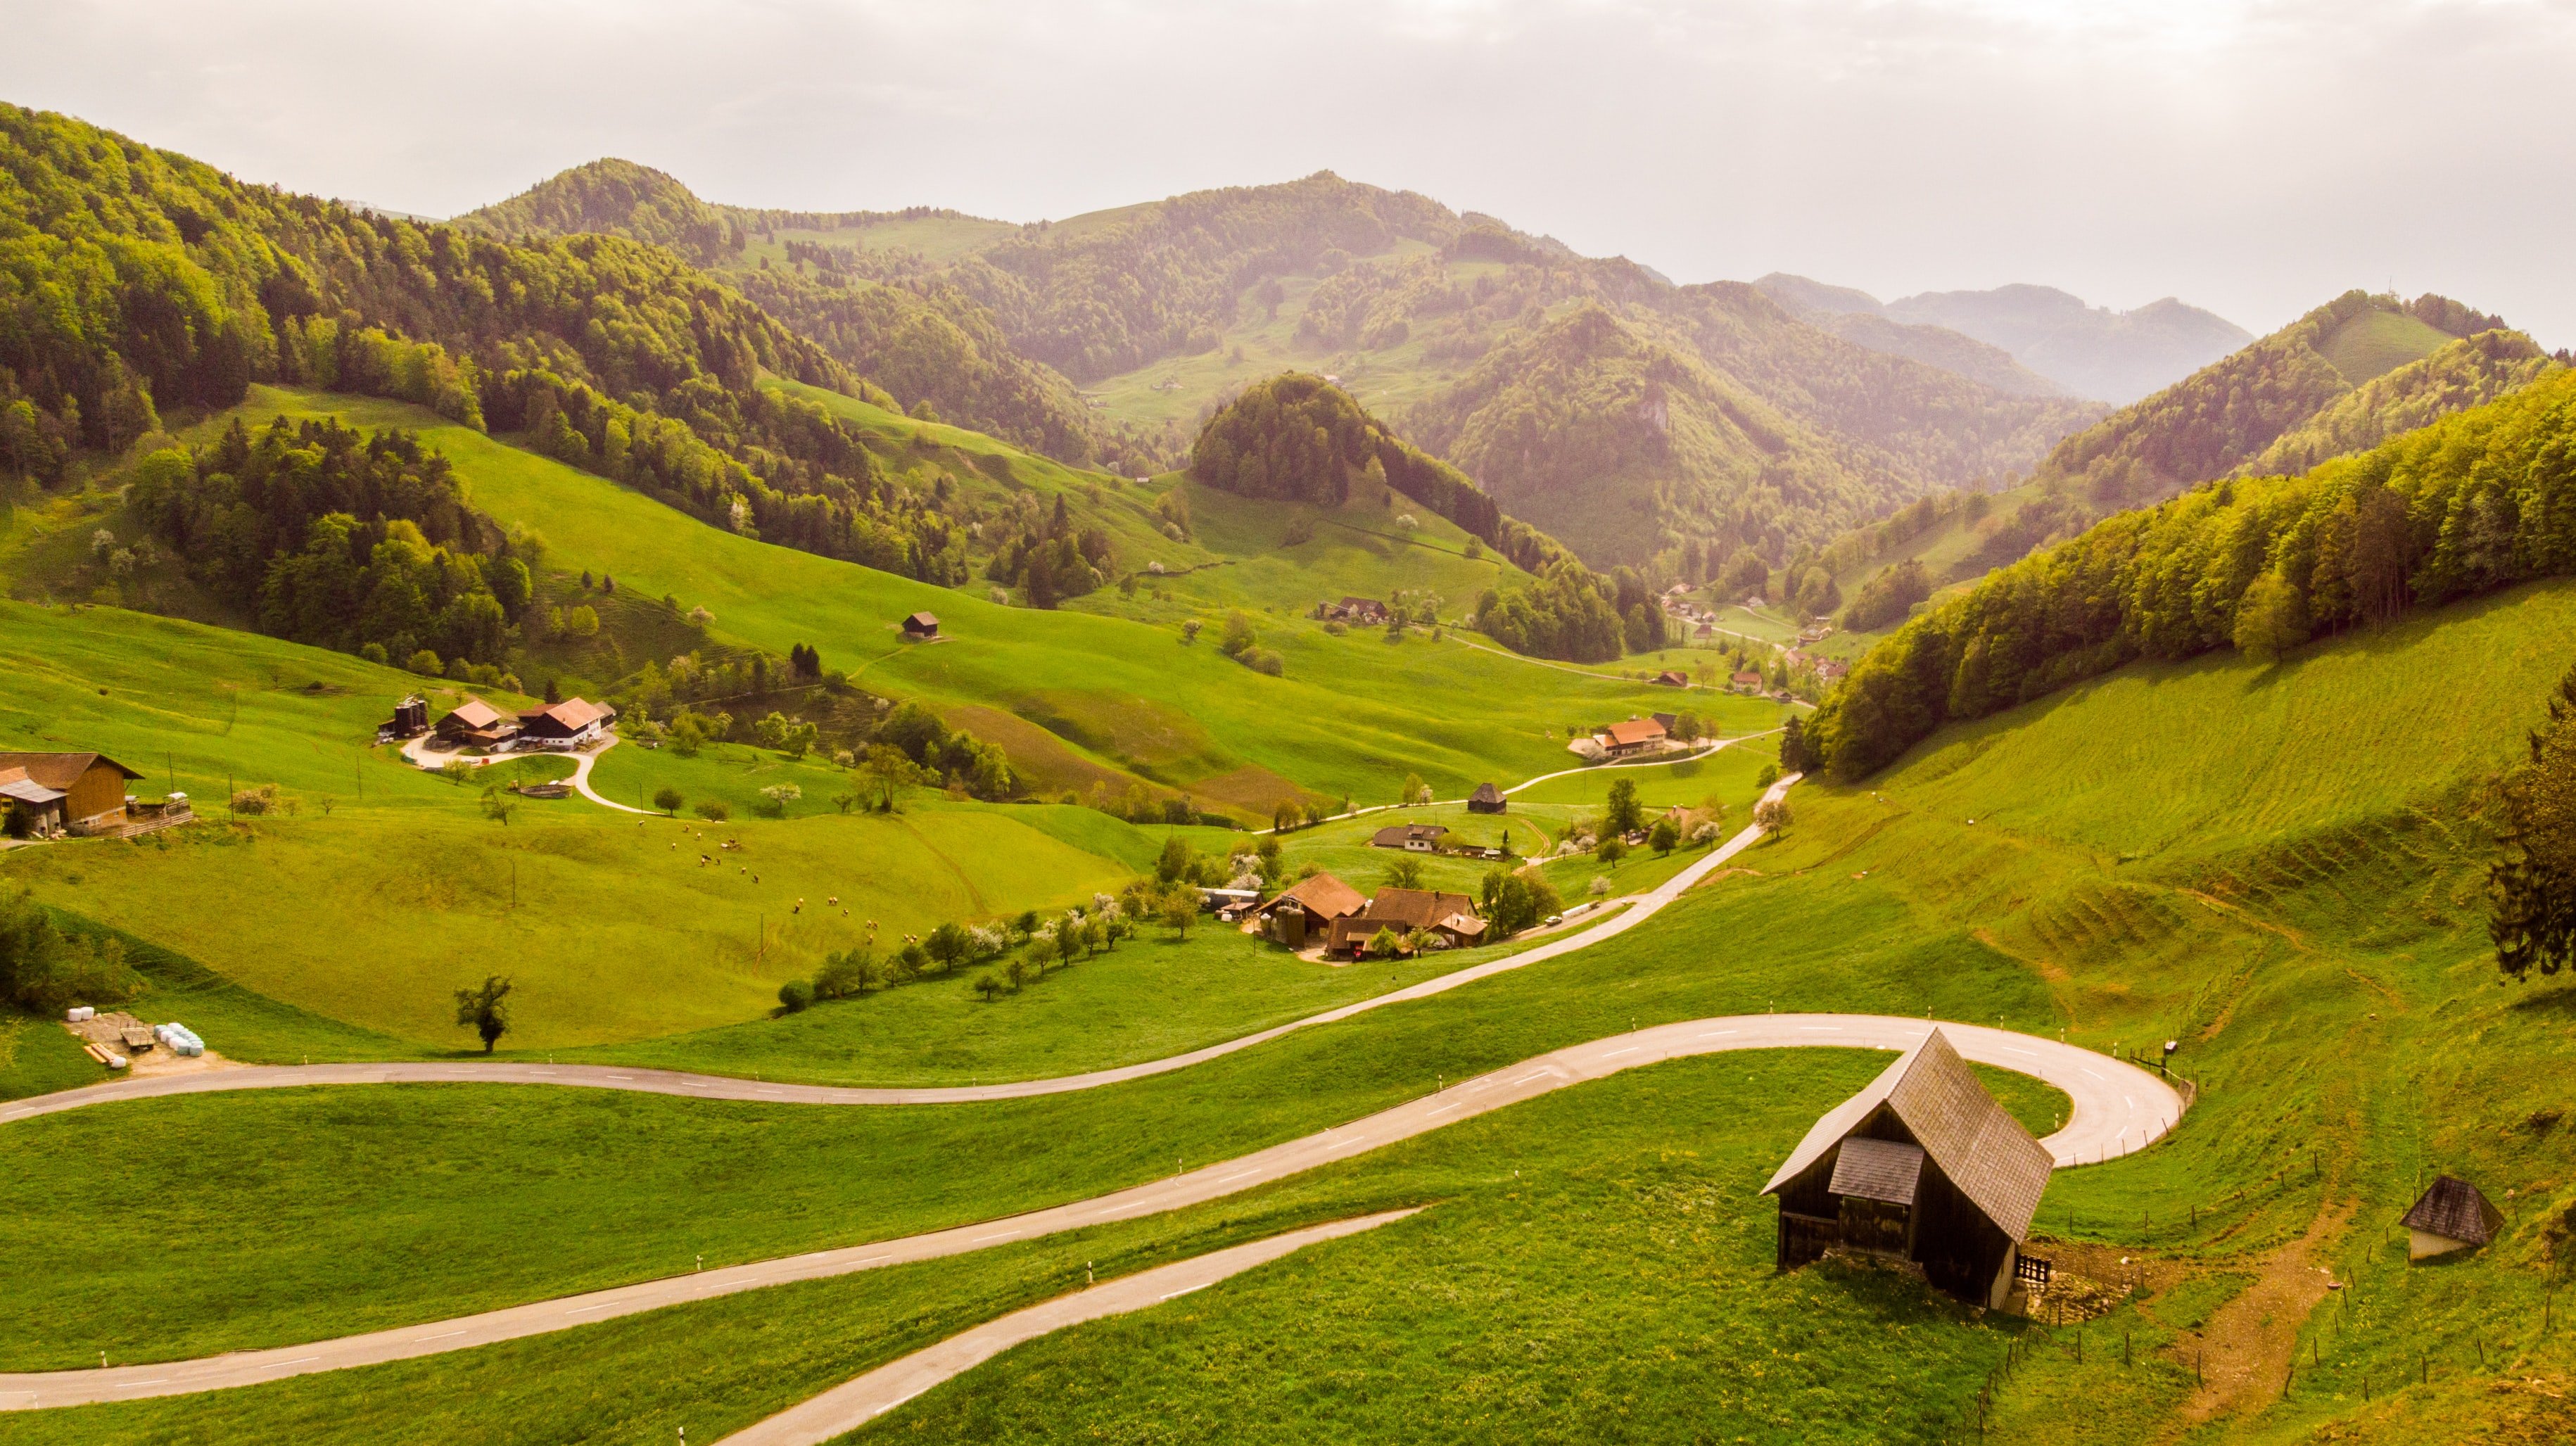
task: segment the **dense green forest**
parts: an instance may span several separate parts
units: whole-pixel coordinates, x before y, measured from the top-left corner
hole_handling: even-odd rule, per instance
[[[402,433],[367,434],[325,419],[295,425],[281,419],[254,435],[236,421],[213,445],[192,454],[173,448],[154,452],[137,466],[130,501],[157,541],[209,592],[257,619],[262,632],[438,673],[462,665],[497,665],[508,651],[510,632],[532,599],[531,548],[470,507],[445,458]]]
[[[1162,459],[1144,433],[1108,425],[1089,410],[1062,375],[1015,350],[991,312],[952,283],[935,277],[903,275],[916,268],[899,258],[884,279],[870,279],[855,248],[788,241],[784,266],[749,256],[752,241],[779,231],[852,231],[901,217],[880,213],[818,215],[713,205],[664,172],[611,158],[564,171],[516,197],[456,219],[457,227],[500,237],[607,234],[667,247],[695,264],[722,274],[774,317],[919,415],[959,423],[1064,461],[1142,469]]]
[[[942,583],[962,581],[968,570],[957,528],[926,499],[881,474],[859,427],[756,385],[764,371],[881,402],[894,401],[742,296],[660,247],[594,234],[520,241],[389,218],[239,182],[200,164],[62,117],[0,106],[0,332],[0,467],[52,481],[77,451],[118,452],[158,427],[160,408],[232,406],[254,379],[302,382],[418,400],[466,423],[535,431],[539,447],[563,459],[648,488],[718,525]]]
[[[1414,448],[1364,411],[1345,391],[1311,374],[1286,373],[1254,385],[1211,418],[1194,445],[1190,475],[1204,484],[1241,495],[1334,508],[1352,497],[1400,494],[1458,525],[1475,539],[1539,578],[1527,590],[1488,590],[1477,603],[1477,626],[1504,645],[1531,655],[1596,662],[1664,645],[1665,614],[1640,575],[1625,567],[1609,578],[1595,574],[1552,538],[1511,517],[1453,467]]]
[[[1933,369],[1850,345],[1794,322],[1759,294],[1686,287],[1654,310],[1579,303],[1557,319],[1505,337],[1454,387],[1408,411],[1407,428],[1477,477],[1508,507],[1565,538],[1589,559],[1640,562],[1685,550],[1722,558],[1747,545],[1776,561],[1927,491],[1997,475],[2088,414],[2082,404],[2006,396]]]
[[[1840,777],[1860,778],[1887,764],[1946,721],[1982,717],[2139,658],[2178,659],[2230,644],[2268,658],[2313,636],[2383,622],[2402,612],[2536,577],[2576,572],[2576,374],[2560,368],[2524,389],[2295,478],[2230,479],[2099,523],[2077,538],[1999,571],[1965,594],[1918,617],[1871,652],[1815,715],[1808,741]]]
[[[2229,474],[2360,386],[2429,352],[2449,338],[2500,328],[2503,323],[2431,294],[2410,303],[2353,290],[2177,384],[2115,413],[2057,446],[2035,471],[2033,479],[2054,490],[2074,493],[2105,509],[2150,504],[2190,486]],[[2406,347],[2404,321],[2420,322],[2411,351]],[[2367,345],[2383,331],[2397,348]]]
[[[1347,183],[1326,171],[1294,183],[1193,193],[1125,210],[1084,228],[1031,228],[962,261],[947,274],[995,315],[1021,351],[1084,383],[1175,353],[1213,350],[1241,295],[1267,277],[1316,271],[1328,274],[1406,238],[1438,244],[1459,230],[1458,218],[1426,197]]]

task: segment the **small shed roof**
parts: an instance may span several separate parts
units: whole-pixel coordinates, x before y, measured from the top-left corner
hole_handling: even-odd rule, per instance
[[[1663,670],[1653,681],[1659,685],[1679,687],[1687,685],[1687,677],[1681,672],[1674,670]]]
[[[938,629],[939,621],[935,614],[925,611],[918,611],[904,618],[905,625],[912,628],[934,630]]]
[[[1863,1090],[1820,1118],[1763,1190],[1767,1194],[1784,1186],[1850,1135],[1885,1105],[1944,1175],[2014,1241],[2024,1240],[2055,1162],[2050,1155],[1983,1087],[1937,1027]]]
[[[1487,804],[1504,802],[1504,796],[1495,784],[1488,782],[1479,784],[1470,797],[1470,802]]]
[[[1388,826],[1377,830],[1372,837],[1372,847],[1400,847],[1409,841],[1436,841],[1450,831],[1444,826],[1414,823]]]
[[[1480,938],[1488,927],[1486,921],[1467,913],[1454,913],[1438,921],[1436,926],[1470,940]]]
[[[2503,1215],[2475,1186],[2447,1174],[2440,1176],[2401,1220],[2404,1227],[2475,1245],[2487,1245],[2505,1223]]]
[[[22,766],[0,770],[0,795],[31,804],[47,804],[59,801],[67,796],[64,792],[48,788],[32,779]]]
[[[1925,1155],[1920,1146],[1856,1136],[1842,1141],[1829,1187],[1834,1195],[1848,1195],[1900,1205],[1913,1204]]]

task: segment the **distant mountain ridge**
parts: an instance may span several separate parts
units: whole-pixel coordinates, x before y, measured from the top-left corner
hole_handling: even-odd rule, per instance
[[[2003,350],[2024,367],[2073,394],[2118,404],[2134,401],[2249,343],[2253,335],[2214,314],[2169,297],[2125,313],[2092,306],[2063,290],[2016,283],[1984,291],[1929,292],[1884,303],[1865,292],[1774,272],[1753,283],[1794,310],[1829,317],[1867,316],[1909,327],[1937,327]]]
[[[1052,455],[1172,463],[1187,451],[1196,426],[1244,388],[1283,371],[1350,374],[1343,384],[1472,475],[1597,564],[1723,559],[1746,545],[1771,553],[1822,540],[1925,494],[2025,472],[2055,440],[2099,415],[1996,349],[1952,333],[1907,327],[1906,345],[1868,346],[1806,323],[1748,286],[1684,287],[1625,258],[1590,258],[1490,217],[1322,172],[1282,184],[1203,191],[1048,223],[1014,226],[941,211],[793,213],[714,205],[648,167],[603,160],[457,222],[506,235],[604,229],[696,257],[832,356],[902,400]],[[1552,396],[1483,364],[1495,352],[1547,358]],[[1664,424],[1639,431],[1641,387],[1662,388]],[[1616,466],[1587,463],[1587,448],[1613,446]],[[1137,404],[1086,402],[1075,383]],[[1175,389],[1194,399],[1196,416],[1161,399]],[[1568,330],[1567,315],[1587,307],[1600,317]]]

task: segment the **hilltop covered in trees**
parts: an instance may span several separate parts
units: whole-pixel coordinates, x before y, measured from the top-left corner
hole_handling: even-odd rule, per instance
[[[1826,540],[1904,500],[2025,467],[2049,441],[2093,414],[2087,403],[2007,395],[1933,368],[1856,347],[1797,322],[1749,287],[1691,287],[1623,311],[1591,303],[1498,342],[1459,382],[1408,411],[1406,424],[1427,446],[1469,470],[1509,508],[1564,538],[1592,560],[1645,563],[1681,539],[1702,555],[1723,557],[1749,545],[1776,559]]]
[[[1193,449],[1191,476],[1209,486],[1252,497],[1336,507],[1353,496],[1403,495],[1449,520],[1538,580],[1530,586],[1488,590],[1478,602],[1477,625],[1510,648],[1533,655],[1587,661],[1614,659],[1627,647],[1656,648],[1664,642],[1664,614],[1642,579],[1626,568],[1610,579],[1593,573],[1550,537],[1510,517],[1456,469],[1415,449],[1365,412],[1346,392],[1310,374],[1286,373],[1252,386],[1209,421]]]
[[[456,219],[457,227],[501,237],[607,234],[667,247],[696,265],[721,273],[770,314],[918,414],[958,423],[1068,462],[1148,463],[1150,444],[1099,419],[1061,374],[1015,351],[992,312],[948,280],[903,274],[912,269],[901,257],[875,276],[854,248],[788,241],[786,265],[751,259],[752,242],[780,230],[854,231],[899,218],[882,213],[823,215],[712,205],[672,176],[633,163],[609,158],[562,172],[520,195]]]
[[[234,406],[254,379],[302,383],[421,401],[465,424],[527,429],[550,455],[641,486],[718,525],[938,582],[962,581],[967,568],[955,527],[877,467],[860,428],[757,385],[765,372],[893,405],[820,348],[668,250],[602,234],[519,242],[378,215],[236,181],[208,167],[64,117],[0,106],[0,165],[15,181],[0,197],[0,472],[55,479],[79,451],[117,452],[159,425],[159,408]]]
[[[2224,480],[2152,508],[2114,515],[2073,540],[1997,572],[1966,593],[1916,618],[1866,656],[1810,723],[1810,747],[1843,778],[1859,778],[1884,766],[1946,721],[1980,718],[2137,659],[2179,659],[2230,644],[2267,658],[2314,635],[2386,621],[2402,612],[2536,577],[2576,573],[2576,374],[2560,367],[2526,388],[2298,477]]]
[[[2035,469],[2033,480],[2106,509],[2149,504],[2202,482],[2229,475],[2369,381],[2422,358],[2452,339],[2500,328],[2503,323],[2431,294],[2407,303],[2354,290],[2274,333],[2065,440]],[[2471,392],[2463,403],[2471,406],[2496,394]]]
[[[328,419],[291,424],[283,418],[253,435],[238,422],[196,455],[175,449],[158,450],[138,466],[130,500],[136,513],[195,580],[273,635],[437,672],[447,663],[498,665],[533,594],[528,552],[472,507],[444,458],[403,433],[366,434]]]

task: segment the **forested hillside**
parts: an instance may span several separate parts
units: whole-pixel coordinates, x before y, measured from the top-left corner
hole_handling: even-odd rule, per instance
[[[784,255],[772,258],[763,242],[780,230],[858,233],[892,218],[876,213],[818,215],[711,205],[665,172],[610,158],[560,173],[517,197],[457,218],[458,227],[499,236],[616,235],[671,248],[698,265],[722,273],[760,306],[918,415],[959,423],[1074,464],[1105,462],[1133,471],[1167,460],[1139,430],[1111,426],[1090,410],[1062,375],[1016,351],[989,310],[948,281],[899,275],[914,268],[898,260],[887,279],[872,279],[856,270],[855,247],[788,242]]]
[[[1818,712],[1807,736],[1840,776],[1857,779],[1883,767],[1946,720],[1979,718],[2138,658],[2177,659],[2230,644],[2267,659],[2318,635],[2383,623],[2402,612],[2531,578],[2576,572],[2576,373],[2556,367],[2532,385],[2301,476],[2228,480],[2101,522],[2078,538],[2009,567],[1910,623],[1868,655]]]
[[[80,454],[117,454],[160,428],[162,408],[218,409],[238,403],[257,380],[419,401],[471,426],[526,432],[536,450],[640,488],[717,526],[945,585],[965,581],[975,565],[956,489],[867,416],[843,416],[817,398],[895,401],[748,299],[662,247],[596,234],[516,240],[378,215],[238,182],[199,163],[66,118],[0,107],[0,317],[0,472],[57,482]],[[668,226],[686,233],[699,222],[673,211]]]
[[[1194,446],[1190,475],[1204,484],[1241,495],[1330,509],[1353,496],[1392,491],[1457,524],[1471,536],[1470,547],[1489,546],[1539,579],[1529,588],[1485,591],[1476,604],[1477,627],[1504,645],[1530,655],[1590,662],[1660,647],[1666,642],[1665,614],[1640,575],[1623,567],[1607,578],[1592,572],[1547,534],[1509,516],[1455,468],[1415,449],[1365,412],[1346,392],[1310,374],[1287,373],[1250,388],[1210,420]]]
[[[2369,380],[2425,355],[2452,339],[2503,326],[2496,318],[2480,316],[2431,294],[2406,304],[2354,290],[2276,332],[2065,440],[2039,465],[2034,480],[2053,489],[2075,492],[2106,508],[2144,505],[2232,471]]]

